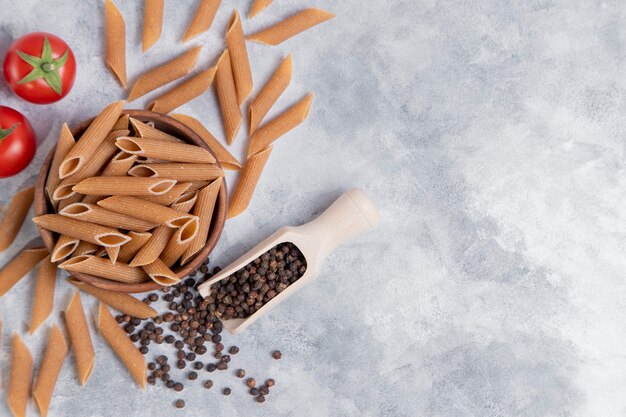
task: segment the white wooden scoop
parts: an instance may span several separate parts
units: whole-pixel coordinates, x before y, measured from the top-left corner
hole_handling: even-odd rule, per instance
[[[210,293],[210,287],[217,282],[228,277],[280,243],[292,242],[300,250],[306,260],[307,266],[305,274],[277,295],[249,317],[242,319],[235,319],[223,320],[223,325],[231,334],[237,334],[254,322],[292,294],[313,280],[317,275],[323,261],[328,254],[339,245],[360,233],[369,230],[379,223],[379,213],[377,208],[363,190],[354,188],[344,193],[325,211],[318,218],[304,225],[295,227],[289,226],[280,229],[209,280],[198,287],[199,293],[206,298]]]

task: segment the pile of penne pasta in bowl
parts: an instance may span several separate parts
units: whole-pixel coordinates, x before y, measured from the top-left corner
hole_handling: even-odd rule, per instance
[[[123,111],[124,101],[109,104],[94,120],[82,124],[72,131],[64,124],[58,144],[43,164],[35,193],[36,222],[53,261],[77,279],[101,288],[124,292],[143,292],[175,284],[199,266],[215,246],[223,228],[226,215],[226,189],[222,169],[211,148],[193,131],[175,119],[147,111]]]

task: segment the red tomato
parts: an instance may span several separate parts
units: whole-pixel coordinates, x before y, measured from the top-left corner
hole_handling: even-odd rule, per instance
[[[35,154],[36,146],[35,134],[31,125],[27,119],[19,112],[9,107],[0,106],[0,178],[4,178],[12,176],[18,173],[28,166]]]
[[[22,37],[13,43],[4,61],[4,75],[7,82],[15,94],[27,101],[37,104],[47,104],[55,102],[66,96],[72,88],[75,79],[76,65],[74,54],[68,45],[60,38],[52,34],[41,32],[33,32]]]

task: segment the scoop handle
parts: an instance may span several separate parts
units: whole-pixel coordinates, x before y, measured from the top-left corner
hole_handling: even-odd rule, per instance
[[[377,207],[362,189],[354,188],[343,194],[326,210],[320,216],[308,223],[295,228],[298,233],[306,236],[307,241],[314,243],[318,248],[320,258],[322,258],[336,247],[360,233],[367,231],[379,224],[379,212]]]

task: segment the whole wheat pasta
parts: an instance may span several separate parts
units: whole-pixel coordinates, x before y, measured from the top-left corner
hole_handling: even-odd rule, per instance
[[[61,260],[66,258],[75,252],[81,240],[65,235],[61,235],[57,241],[51,255],[52,262],[55,263]]]
[[[266,8],[271,4],[273,0],[254,0],[251,8],[249,12],[249,18],[251,19],[254,17]]]
[[[109,246],[120,246],[131,239],[114,229],[93,223],[85,222],[57,214],[50,214],[33,218],[33,221],[40,227],[57,233],[64,234],[98,245],[106,247]]]
[[[106,247],[105,249],[111,263],[116,264],[116,262],[118,258],[120,250],[120,249],[119,245],[118,247]]]
[[[125,89],[127,87],[126,68],[126,50],[125,46],[126,42],[125,23],[122,15],[118,9],[111,0],[105,0],[105,26],[106,48],[106,64]]]
[[[53,308],[56,278],[57,276],[57,268],[48,255],[42,262],[37,272],[34,292],[32,312],[29,330],[29,334],[33,334],[46,319],[50,314]]]
[[[142,138],[130,137],[117,138],[116,144],[118,148],[128,153],[164,161],[169,161],[186,163],[211,164],[217,161],[210,152],[198,146],[182,143],[176,143],[148,140]]]
[[[193,48],[173,59],[153,69],[146,72],[139,77],[135,83],[128,97],[129,102],[134,100],[185,75],[189,74],[196,64],[198,57],[202,49],[202,45]]]
[[[34,249],[25,249],[23,250],[0,270],[0,296],[2,296],[8,292],[14,285],[48,255],[48,251],[44,248],[36,248]]]
[[[255,154],[249,158],[241,173],[237,186],[232,196],[228,209],[228,218],[233,218],[244,212],[250,202],[265,165],[272,151],[272,147],[270,146],[260,152]]]
[[[166,133],[146,123],[144,123],[134,118],[130,118],[130,122],[133,127],[135,131],[138,136],[145,139],[156,140],[171,142],[185,142],[180,139]]]
[[[261,151],[282,136],[302,123],[307,117],[310,111],[313,95],[309,94],[284,112],[266,124],[262,126],[251,135],[248,156],[253,155]]]
[[[197,216],[200,220],[198,231],[191,244],[184,253],[181,260],[182,265],[186,264],[189,260],[199,252],[206,243],[218,194],[222,184],[222,179],[219,178],[203,189],[199,191],[194,209],[193,214]]]
[[[59,173],[59,169],[60,165],[71,148],[74,146],[75,142],[74,138],[67,124],[64,123],[61,130],[57,143],[53,159],[49,171],[45,189],[49,198],[56,207],[56,202],[52,200],[52,194],[60,182]]]
[[[131,239],[131,241],[121,247],[120,252],[118,256],[118,261],[125,263],[129,263],[140,249],[150,240],[151,234],[146,232],[142,233],[134,232],[130,231],[128,235]]]
[[[139,232],[144,232],[156,227],[155,223],[149,222],[130,216],[114,212],[103,208],[95,204],[76,203],[61,210],[60,214],[69,217],[86,222],[93,223],[104,226]]]
[[[205,181],[195,181],[189,182],[190,186],[187,192],[190,192],[197,191],[203,188],[209,184],[211,182],[207,180]]]
[[[145,5],[143,25],[143,29],[142,50],[144,53],[152,47],[157,42],[161,35],[162,30],[163,18],[164,0],[146,0]]]
[[[148,108],[152,111],[160,113],[167,114],[186,103],[198,97],[207,91],[211,85],[215,76],[216,68],[212,67],[207,70],[203,71],[184,82],[173,89],[162,95],[150,104]]]
[[[80,255],[82,256],[72,258],[59,265],[59,268],[72,272],[82,273],[108,279],[114,281],[129,284],[134,284],[146,281],[148,277],[141,269],[131,267],[128,265],[120,262],[112,263],[110,260],[91,255]]]
[[[181,232],[185,229],[180,228],[182,229],[178,229],[161,254],[160,259],[170,268],[179,260],[182,255],[192,242],[193,238],[184,239]]]
[[[218,95],[227,143],[232,144],[239,130],[242,120],[242,115],[237,96],[237,93],[232,71],[230,54],[227,48],[218,60],[216,78],[216,87]]]
[[[131,267],[140,267],[152,263],[156,259],[157,259],[173,235],[176,230],[165,226],[158,226],[152,233],[152,235],[149,240],[137,253],[129,264]]]
[[[112,308],[122,313],[143,319],[154,317],[158,315],[157,311],[136,298],[128,294],[106,290],[96,287],[90,285],[70,277],[67,281],[81,290],[97,298]]]
[[[25,417],[27,405],[30,395],[32,376],[33,361],[30,352],[17,333],[13,334],[13,347],[11,363],[10,380],[6,400],[9,408],[14,417]]]
[[[117,131],[128,130],[129,128],[129,114],[127,113],[123,113],[118,119],[111,130],[113,131]]]
[[[180,282],[180,278],[173,272],[171,270],[163,261],[158,258],[156,258],[153,262],[147,265],[142,266],[142,268],[148,275],[152,280],[160,285],[165,286],[171,286],[176,284]]]
[[[133,197],[127,196],[113,196],[98,202],[98,205],[112,211],[123,214],[133,215],[146,221],[151,222],[170,227],[179,227],[186,223],[193,216],[168,207],[163,206]]]
[[[226,37],[227,48],[229,52],[232,70],[239,105],[243,104],[245,100],[249,97],[253,88],[253,82],[248,54],[244,36],[243,29],[240,17],[237,11],[235,10],[230,20],[227,28]]]
[[[14,241],[31,207],[34,197],[34,187],[30,187],[19,191],[13,196],[0,223],[0,252],[6,250]]]
[[[277,45],[315,26],[335,17],[332,13],[319,9],[312,8],[305,9],[278,23],[264,30],[260,31],[248,36],[246,39],[270,45]]]
[[[80,293],[76,291],[64,313],[66,325],[70,338],[76,364],[77,371],[80,383],[84,385],[89,379],[93,370],[95,359],[95,354],[88,326],[80,297]]]
[[[143,197],[144,200],[152,202],[158,204],[168,206],[175,202],[178,198],[189,190],[192,184],[193,183],[188,182],[184,182],[176,185],[168,192],[162,195],[156,196],[149,196]]]
[[[60,201],[58,207],[58,211],[62,210],[66,207],[81,201],[82,200],[84,196],[81,195],[77,193],[74,193],[73,195]]]
[[[87,255],[95,253],[98,248],[98,246],[89,242],[81,241],[80,242],[73,254],[74,256]],[[129,235],[130,237],[130,232]]]
[[[46,417],[48,413],[49,407],[59,374],[66,357],[69,349],[64,336],[57,325],[53,325],[44,357],[37,377],[33,387],[32,395],[38,407],[41,416]]]
[[[164,163],[162,164],[144,164],[138,165],[129,170],[129,175],[138,177],[161,178],[169,178],[180,182],[187,181],[197,181],[214,180],[225,175],[219,166],[211,164],[196,164],[174,163]]]
[[[250,134],[253,134],[262,121],[265,116],[289,85],[292,78],[292,58],[289,54],[278,67],[261,91],[249,106],[249,128]]]
[[[143,389],[145,389],[147,376],[146,377],[147,367],[144,357],[130,340],[124,331],[119,326],[109,311],[103,303],[100,303],[97,318],[97,326],[100,333],[126,367],[137,384]]]
[[[59,178],[64,179],[77,172],[87,163],[98,150],[119,118],[125,103],[124,101],[119,101],[111,104],[104,109],[91,123],[87,129],[76,143],[70,150],[61,164],[59,170]]]
[[[212,150],[223,169],[236,170],[240,169],[241,165],[237,159],[204,127],[200,121],[190,116],[181,114],[171,114],[170,116],[181,122],[196,132],[210,148]]]
[[[200,0],[200,1],[193,18],[188,27],[182,39],[184,43],[208,30],[212,24],[217,11],[221,3],[221,0]]]
[[[105,177],[112,177],[121,176],[125,175],[135,162],[137,158],[136,155],[129,154],[125,152],[120,151],[111,159],[100,175],[100,176]]]
[[[84,180],[74,186],[73,190],[78,193],[86,195],[129,195],[133,196],[160,195],[167,193],[177,182],[173,180],[145,178],[127,177],[92,177]]]

